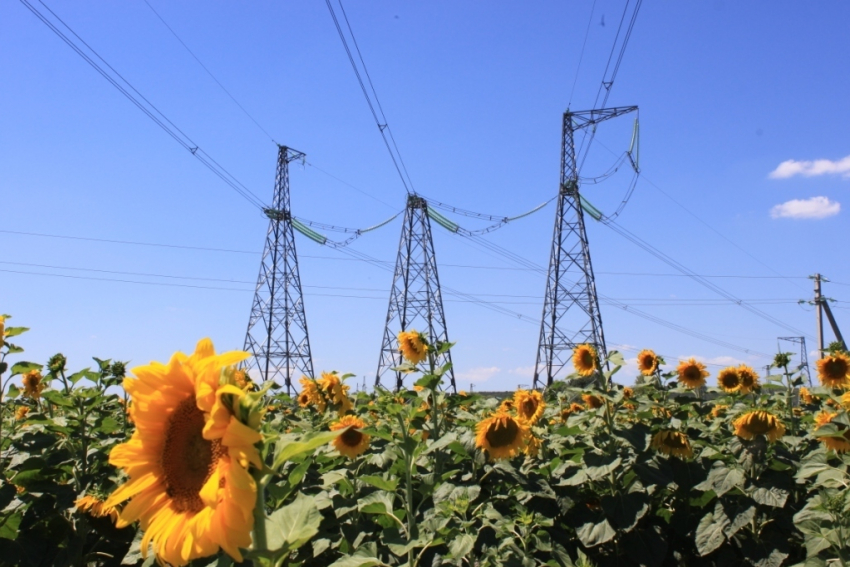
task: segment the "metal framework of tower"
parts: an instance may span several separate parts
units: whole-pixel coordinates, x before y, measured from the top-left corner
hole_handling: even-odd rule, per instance
[[[783,341],[795,343],[800,345],[800,364],[801,368],[805,373],[809,387],[812,387],[812,382],[810,369],[808,361],[808,357],[805,336],[795,336],[791,337],[778,337],[778,341]]]
[[[403,387],[403,373],[391,369],[402,364],[402,357],[398,349],[397,334],[401,331],[416,330],[427,334],[431,344],[448,342],[448,338],[427,203],[421,196],[410,194],[407,201],[383,338],[375,383],[376,387],[381,385],[382,379],[389,373],[395,373],[395,386],[398,391]],[[450,351],[437,356],[436,363],[438,367],[451,362]],[[452,389],[456,392],[456,387],[453,368],[446,373]]]
[[[279,146],[273,205],[264,209],[269,225],[245,340],[244,349],[253,355],[245,364],[245,369],[259,371],[263,381],[271,380],[280,385],[281,378],[288,394],[293,392],[292,378],[295,373],[314,376],[290,208],[289,162],[304,158],[305,154],[284,146]]]
[[[583,199],[579,192],[579,180],[574,137],[576,132],[596,125],[603,121],[637,110],[635,106],[572,112],[568,110],[563,114],[560,184],[537,356],[532,387],[537,388],[543,380],[549,386],[560,375],[565,365],[570,361],[574,347],[584,343],[594,345],[601,360],[606,357],[606,349],[583,212]]]

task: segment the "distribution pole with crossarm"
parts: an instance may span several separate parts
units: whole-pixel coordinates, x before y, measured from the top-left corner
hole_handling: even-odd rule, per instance
[[[533,383],[536,389],[542,381],[548,386],[561,375],[565,365],[570,360],[574,347],[580,344],[592,344],[601,360],[606,357],[606,349],[583,212],[585,208],[595,212],[579,193],[579,178],[574,139],[575,132],[588,128],[594,128],[601,122],[637,110],[636,105],[574,112],[568,110],[563,115],[560,183],[554,231]]]
[[[279,146],[273,205],[264,209],[269,224],[258,278],[246,335],[244,349],[253,356],[244,364],[248,370],[258,371],[263,381],[272,381],[285,387],[288,394],[293,392],[293,375],[302,374],[310,377],[314,375],[290,209],[289,162],[304,158],[305,154],[284,146]]]

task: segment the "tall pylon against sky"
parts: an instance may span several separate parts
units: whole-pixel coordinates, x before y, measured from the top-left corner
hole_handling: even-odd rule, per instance
[[[390,370],[403,362],[398,349],[397,334],[401,331],[415,330],[427,334],[431,344],[448,342],[446,323],[441,294],[427,202],[424,198],[415,194],[408,194],[397,259],[390,296],[388,311],[375,384],[379,386],[388,373],[395,375],[395,389],[402,389],[404,374]],[[447,352],[436,356],[436,365],[441,366],[451,361],[451,353]],[[454,372],[451,368],[447,374],[452,390],[456,390]]]
[[[294,373],[314,377],[312,361],[290,209],[289,162],[304,158],[306,154],[284,146],[279,146],[273,205],[262,210],[270,220],[245,340],[244,349],[253,356],[245,363],[247,370],[258,370],[263,381],[274,380],[279,386],[285,386],[288,394],[293,392],[292,379]]]
[[[601,361],[607,355],[583,212],[584,206],[592,209],[579,193],[579,177],[574,138],[576,132],[589,127],[595,128],[598,123],[635,110],[635,106],[572,112],[568,109],[563,115],[560,183],[552,245],[533,383],[535,389],[543,381],[550,386],[555,378],[562,377],[564,367],[571,358],[574,346],[587,343],[594,346]]]

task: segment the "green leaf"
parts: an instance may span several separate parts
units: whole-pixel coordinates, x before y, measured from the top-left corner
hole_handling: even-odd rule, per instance
[[[750,506],[743,510],[739,507],[731,517],[733,518],[729,525],[725,528],[724,532],[727,538],[731,538],[736,533],[743,527],[751,522],[755,516],[756,510],[756,506]]]
[[[30,330],[29,328],[25,327],[7,327],[5,330],[5,337],[12,337],[17,336],[21,334]]]
[[[10,399],[14,399],[18,397],[20,395],[20,391],[18,387],[14,384],[11,384],[6,394],[6,397]]]
[[[475,538],[468,534],[462,534],[462,535],[451,540],[449,544],[449,551],[452,557],[456,559],[461,559],[471,552],[475,543]]]
[[[75,406],[74,399],[59,391],[53,390],[49,390],[42,394],[43,398],[58,406],[72,408]]]
[[[11,376],[19,375],[20,374],[24,374],[30,371],[35,370],[41,371],[43,367],[42,364],[30,362],[23,361],[17,363],[12,366],[11,372]]]
[[[321,432],[307,435],[300,441],[289,441],[280,442],[272,469],[276,471],[287,461],[293,457],[302,454],[311,452],[321,446],[329,443],[342,434],[344,430]]]
[[[383,491],[377,491],[358,500],[357,506],[358,510],[364,513],[373,514],[392,514],[394,498],[391,493]]]
[[[364,567],[380,566],[387,565],[375,557],[373,553],[365,549],[358,549],[353,555],[342,557],[333,563],[328,567]]]
[[[733,468],[729,468],[723,463],[719,461],[715,463],[706,480],[693,488],[699,490],[713,490],[719,498],[731,490],[738,487],[742,487],[744,482],[744,474],[741,470]]]
[[[607,516],[613,523],[618,530],[630,531],[649,510],[649,497],[646,493],[640,492],[627,493],[614,496],[603,496],[601,504]]]
[[[591,522],[586,523],[577,529],[576,533],[582,543],[586,547],[591,547],[603,544],[609,541],[615,537],[616,532],[608,522],[609,521],[603,519],[600,523],[594,524]]]
[[[366,475],[358,477],[358,480],[385,491],[392,492],[396,490],[399,481],[395,479],[391,480],[388,480],[376,475]]]
[[[730,523],[728,518],[723,510],[722,505],[718,502],[715,508],[714,512],[707,513],[700,521],[697,527],[695,537],[695,543],[700,556],[708,555],[720,547],[725,541],[726,537],[724,531]]]
[[[91,369],[87,368],[69,376],[68,379],[72,384],[75,384],[84,378],[92,382],[96,382],[99,378],[99,374],[90,370]]]
[[[752,499],[759,504],[780,508],[784,507],[786,501],[789,495],[788,491],[775,487],[768,488],[760,487],[751,494]]]
[[[313,497],[304,495],[299,493],[292,503],[273,512],[266,520],[266,527],[269,548],[273,550],[285,548],[290,551],[297,549],[305,544],[318,533],[322,517],[316,505]]]

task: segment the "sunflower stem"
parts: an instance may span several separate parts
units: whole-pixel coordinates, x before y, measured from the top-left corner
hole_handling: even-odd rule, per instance
[[[253,514],[254,521],[253,530],[253,543],[252,547],[253,551],[268,552],[268,547],[265,520],[265,486],[262,481],[263,471],[254,469],[253,474],[256,486],[257,494],[257,498]]]

